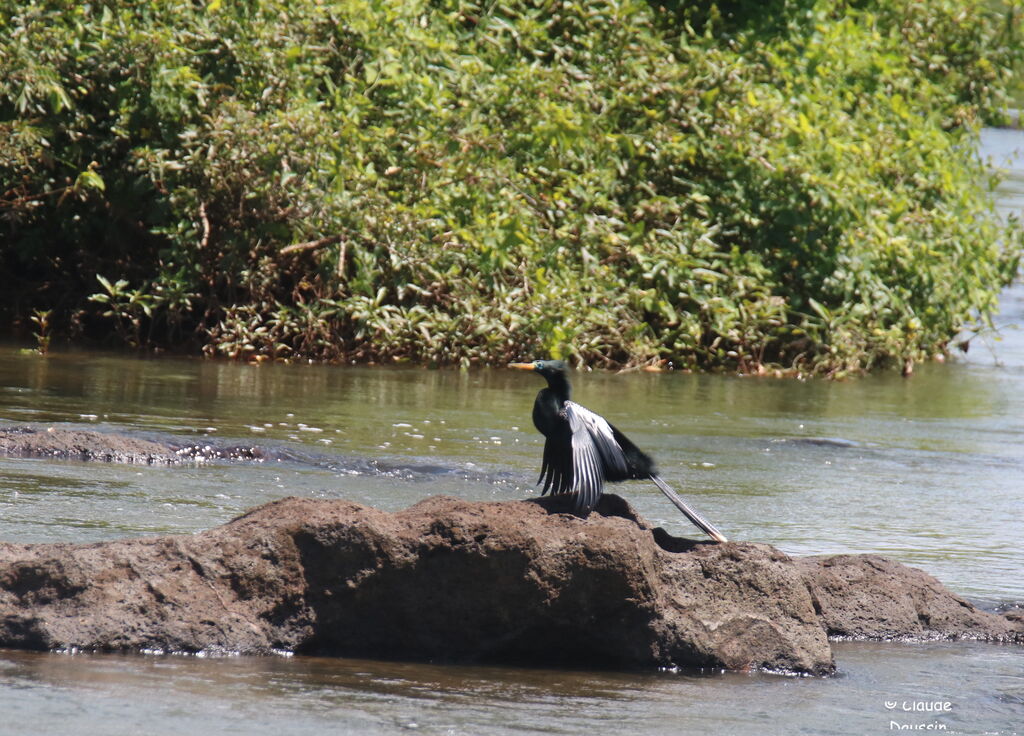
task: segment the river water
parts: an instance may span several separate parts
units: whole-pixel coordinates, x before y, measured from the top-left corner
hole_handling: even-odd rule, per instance
[[[791,678],[762,674],[623,673],[456,666],[302,657],[219,657],[0,652],[0,734],[444,734],[581,733],[868,734],[924,727],[964,734],[1013,734],[1024,731],[1024,650],[979,643],[850,643],[835,644],[839,675],[833,679]],[[507,500],[533,495],[542,444],[530,421],[531,400],[543,382],[533,376],[498,369],[468,372],[302,365],[237,365],[207,361],[59,351],[45,357],[0,345],[0,426],[26,424],[125,432],[145,438],[267,447],[271,458],[262,463],[228,461],[169,468],[10,458],[0,459],[0,540],[81,542],[208,529],[255,505],[287,495],[345,498],[396,511],[437,492],[477,500]],[[1024,603],[1024,332],[1024,287],[1017,285],[1003,296],[998,334],[976,336],[968,353],[946,363],[919,366],[910,380],[888,373],[848,382],[798,381],[675,374],[576,374],[574,398],[612,420],[660,462],[662,474],[731,538],[770,543],[793,555],[874,551],[924,569],[987,609]],[[1024,211],[1024,167],[1007,157],[1024,142],[1020,131],[985,131],[983,154],[1013,170],[998,195],[1002,214]],[[651,484],[633,483],[615,487],[649,520],[683,536],[697,534]]]

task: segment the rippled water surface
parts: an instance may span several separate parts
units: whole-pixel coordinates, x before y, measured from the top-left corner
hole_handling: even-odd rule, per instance
[[[528,416],[539,378],[500,370],[464,372],[358,367],[247,365],[59,351],[45,357],[0,345],[0,426],[77,427],[165,440],[263,447],[270,455],[263,463],[231,461],[167,468],[0,457],[0,540],[89,542],[144,534],[191,533],[219,524],[257,504],[287,495],[350,499],[394,511],[438,492],[476,500],[516,499],[533,494],[542,443]],[[970,643],[914,644],[837,644],[838,678],[788,678],[756,674],[616,673],[443,666],[297,657],[290,658],[75,655],[0,651],[0,733],[153,734],[202,733],[274,734],[473,734],[686,733],[873,733],[931,724],[950,733],[1017,733],[1024,729],[1024,658],[1021,648]],[[773,544],[790,553],[878,552],[925,569],[957,592],[988,607],[1024,602],[1024,335],[1024,288],[1016,285],[1003,297],[999,335],[978,335],[967,354],[947,363],[919,366],[910,380],[891,373],[838,384],[675,374],[576,374],[575,399],[607,416],[659,460],[663,475],[730,537]],[[988,131],[982,149],[996,164],[1016,167],[1000,194],[1001,213],[1019,212],[1024,204],[1024,169],[1008,155],[1024,142],[1020,132]],[[633,483],[615,488],[649,519],[677,534],[696,534],[651,484]],[[936,703],[949,705],[939,713],[919,709]]]
[[[9,652],[0,656],[0,681],[7,733],[73,733],[82,736],[201,734],[432,734],[455,735],[544,733],[577,736],[581,734],[870,734],[893,730],[892,725],[944,725],[948,734],[1013,734],[1020,728],[1023,698],[1019,652],[1001,646],[964,643],[915,645],[836,644],[844,672],[839,678],[821,679],[730,673],[710,677],[671,673],[612,673],[421,665],[310,658],[222,658],[73,655]],[[948,703],[948,710],[937,714],[912,709]],[[937,678],[936,672],[957,673],[957,680]],[[32,724],[31,729],[11,728],[11,724]]]

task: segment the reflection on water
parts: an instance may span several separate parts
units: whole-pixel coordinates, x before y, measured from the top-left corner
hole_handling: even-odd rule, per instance
[[[222,523],[252,506],[287,495],[345,498],[394,511],[438,492],[476,500],[513,499],[533,494],[542,443],[529,420],[533,397],[543,383],[534,376],[499,370],[467,372],[355,367],[246,365],[179,359],[150,360],[83,352],[59,352],[43,357],[0,345],[0,424],[56,424],[178,441],[260,445],[274,451],[264,463],[227,461],[171,468],[0,458],[0,541],[93,541],[141,534],[194,532]],[[635,733],[870,733],[937,721],[954,733],[1009,733],[1024,720],[1020,648],[961,643],[920,645],[838,644],[838,679],[791,679],[753,674],[605,673],[457,667],[308,658],[219,658],[76,655],[0,652],[0,733],[103,733],[375,734],[411,731],[434,734],[611,732],[628,723]],[[785,381],[679,374],[576,374],[574,398],[612,420],[659,461],[663,474],[732,538],[771,543],[792,554],[879,552],[926,569],[958,592],[988,605],[1024,600],[1024,483],[1024,336],[1024,287],[1003,295],[999,336],[980,336],[952,363],[920,366],[909,381],[891,373],[843,383]],[[615,488],[649,519],[677,534],[696,534],[652,485],[633,483]],[[892,712],[886,702],[950,701],[952,711],[934,719]],[[1003,215],[1024,208],[1024,175],[1019,160],[999,202]],[[989,132],[982,152],[1000,163],[1024,135]]]

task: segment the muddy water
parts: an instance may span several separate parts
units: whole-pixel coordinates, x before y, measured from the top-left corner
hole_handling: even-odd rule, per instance
[[[245,366],[177,359],[143,360],[108,354],[59,351],[45,358],[0,345],[0,425],[80,427],[160,439],[264,447],[270,454],[265,463],[221,462],[172,469],[0,458],[0,539],[8,541],[91,541],[155,533],[190,533],[224,522],[249,507],[285,495],[351,499],[394,510],[438,492],[487,501],[532,495],[542,445],[528,418],[539,379],[503,370],[460,372],[311,366]],[[969,643],[916,645],[849,643],[836,646],[840,676],[826,681],[754,674],[612,673],[461,667],[306,658],[213,658],[0,652],[0,733],[135,733],[345,734],[605,733],[628,726],[634,733],[872,733],[932,724],[951,733],[1015,733],[1024,729],[1024,658],[1021,649]],[[926,569],[956,591],[988,607],[1024,602],[1024,334],[1024,287],[1004,294],[1000,335],[979,336],[955,362],[920,366],[911,380],[888,374],[844,383],[776,381],[672,374],[577,374],[576,399],[605,414],[660,461],[663,474],[732,538],[773,543],[789,553],[878,552]],[[647,517],[681,535],[694,532],[652,486],[634,483],[617,488]],[[1017,169],[1000,195],[1004,215],[1024,207],[1024,170]],[[989,132],[984,149],[1000,163],[1024,138],[1020,133]]]

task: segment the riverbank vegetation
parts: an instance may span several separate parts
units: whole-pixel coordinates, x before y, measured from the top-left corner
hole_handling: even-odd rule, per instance
[[[1021,51],[1019,14],[963,0],[902,0],[651,3],[623,0],[191,2],[70,3],[0,0],[0,271],[5,285],[0,304],[6,322],[30,333],[33,315],[46,313],[51,337],[108,337],[131,346],[188,349],[226,357],[482,364],[549,355],[606,367],[669,363],[681,367],[756,371],[774,367],[835,375],[921,360],[944,351],[960,328],[983,323],[1019,266],[1021,231],[995,222],[988,194],[991,178],[974,154],[978,126],[996,120]]]

